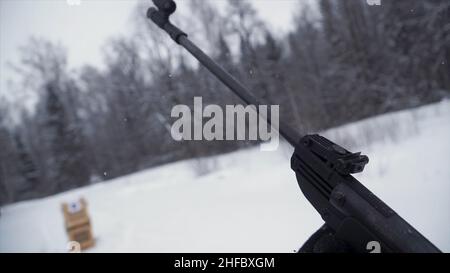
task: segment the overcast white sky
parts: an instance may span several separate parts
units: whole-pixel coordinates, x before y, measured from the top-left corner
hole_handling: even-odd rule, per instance
[[[9,62],[17,63],[18,55],[18,47],[24,45],[31,36],[44,37],[59,42],[68,49],[69,67],[77,67],[86,63],[97,65],[102,64],[102,47],[108,38],[120,34],[125,34],[133,28],[131,20],[131,13],[138,0],[81,0],[81,5],[69,5],[68,2],[77,0],[0,0],[0,93],[7,91],[7,79],[14,79],[14,73],[8,66]],[[263,20],[274,30],[285,32],[289,29],[292,18],[300,0],[251,0]],[[215,0],[220,6],[223,0]],[[152,1],[148,0],[150,7]]]

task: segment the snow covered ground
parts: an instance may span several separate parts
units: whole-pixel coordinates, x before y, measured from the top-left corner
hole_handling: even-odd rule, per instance
[[[320,217],[304,197],[289,166],[290,148],[283,146],[276,152],[261,152],[256,148],[216,157],[217,169],[208,174],[198,177],[189,161],[180,162],[144,171],[106,182],[43,199],[18,203],[3,207],[0,219],[0,252],[66,252],[67,239],[64,228],[61,203],[85,197],[88,202],[96,244],[91,252],[294,252],[322,223]],[[352,149],[362,150],[371,159],[363,174],[357,175],[358,179],[445,252],[450,252],[450,101],[444,101],[437,104],[369,119],[324,132],[327,137]]]

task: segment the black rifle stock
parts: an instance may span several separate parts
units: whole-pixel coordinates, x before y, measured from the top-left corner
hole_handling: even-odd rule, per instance
[[[291,159],[291,167],[295,172],[299,186],[306,197],[318,212],[329,227],[334,231],[337,238],[345,243],[353,252],[368,252],[368,243],[374,241],[379,243],[381,247],[381,252],[402,252],[437,253],[441,251],[351,175],[363,171],[364,167],[368,162],[368,157],[359,153],[352,153],[327,139],[318,135],[310,135],[302,136],[281,120],[277,131],[296,149]],[[262,104],[253,96],[250,91],[188,39],[187,34],[180,30],[170,22],[169,17],[176,9],[175,1],[170,0],[152,0],[158,9],[148,8],[147,17],[169,34],[172,39],[188,51],[203,65],[232,91],[247,104],[257,106]],[[266,117],[270,125],[270,117]]]

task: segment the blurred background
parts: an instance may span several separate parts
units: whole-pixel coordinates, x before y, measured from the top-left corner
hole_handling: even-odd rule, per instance
[[[63,232],[51,230],[46,224],[62,225],[53,215],[60,217],[59,202],[82,195],[91,203],[94,233],[103,244],[101,251],[292,251],[321,223],[319,219],[303,197],[289,168],[290,148],[282,144],[276,156],[261,153],[251,148],[259,143],[244,141],[174,141],[170,135],[172,106],[179,104],[193,105],[193,96],[203,96],[203,104],[239,104],[239,100],[144,16],[152,1],[64,0],[0,0],[0,204],[3,208],[0,220],[0,251],[55,251],[65,248],[61,238],[56,245],[49,238]],[[448,193],[450,148],[448,144],[450,107],[447,99],[450,93],[450,3],[446,0],[382,0],[380,5],[369,6],[365,0],[334,1],[330,0],[181,0],[173,19],[201,47],[268,104],[280,104],[280,117],[302,133],[322,132],[347,148],[357,148],[375,156],[365,178],[369,181],[391,181],[369,187],[398,206],[393,208],[402,211],[401,197],[421,199],[420,192],[432,191],[437,208],[422,206],[424,214],[450,208]],[[259,211],[261,217],[249,218],[248,231],[262,225],[270,228],[242,246],[224,245],[225,241],[214,241],[215,233],[205,233],[205,228],[235,231],[233,238],[243,244],[249,235],[230,223],[242,222],[243,217],[232,213],[245,213],[249,200],[254,200],[251,212]],[[415,212],[406,207],[404,213],[441,247],[450,251],[450,239],[443,232],[449,228],[449,216],[415,220]],[[201,243],[161,236],[165,227],[177,225],[180,220],[187,226],[180,234],[193,239],[197,233],[208,238]],[[38,235],[20,243],[20,230],[32,222],[37,224]],[[202,216],[199,211],[210,205],[223,213],[221,218],[214,218],[209,211]],[[285,238],[267,242],[259,238],[282,233]],[[159,229],[147,221],[138,222],[145,217],[162,221]],[[144,244],[151,231],[159,236],[152,244]],[[306,225],[299,237],[292,238],[296,228]],[[175,215],[159,210],[152,217],[151,210],[164,207]],[[303,218],[296,210],[300,205],[307,215]],[[277,219],[278,209],[285,211],[283,220]],[[117,218],[129,216],[125,222]]]

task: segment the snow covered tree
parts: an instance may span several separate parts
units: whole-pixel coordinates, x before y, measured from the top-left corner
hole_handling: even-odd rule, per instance
[[[48,176],[51,180],[52,186],[56,191],[61,191],[89,184],[89,173],[85,165],[83,158],[83,142],[81,136],[74,125],[67,117],[67,112],[59,96],[57,87],[52,83],[47,83],[45,89],[47,93],[45,99],[45,105],[46,115],[44,119],[44,131],[46,142],[52,156],[48,158],[47,166]]]
[[[17,195],[19,196],[15,197],[21,199],[26,199],[31,198],[37,194],[36,191],[39,185],[40,179],[40,175],[28,149],[24,144],[20,135],[16,134],[14,137],[17,152],[18,160],[18,171],[22,178],[16,187]]]
[[[2,152],[0,152],[0,206],[12,200],[11,189],[7,180],[11,178],[10,171],[9,173],[8,167],[10,167],[8,164],[8,158],[11,156],[9,147],[12,147],[10,139],[8,130],[5,125],[6,110],[6,106],[0,101],[0,147],[2,147]]]

